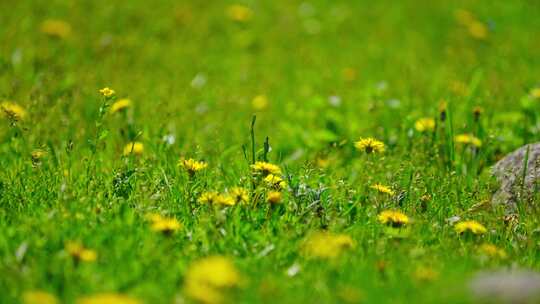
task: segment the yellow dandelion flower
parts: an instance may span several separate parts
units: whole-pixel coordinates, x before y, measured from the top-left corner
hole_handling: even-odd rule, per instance
[[[236,204],[236,202],[234,198],[228,195],[220,194],[216,196],[214,200],[214,204],[226,206],[232,206]]]
[[[192,177],[195,173],[204,169],[207,167],[207,163],[200,161],[195,160],[190,158],[191,159],[183,159],[179,161],[179,166],[183,167],[188,173]]]
[[[187,296],[194,300],[204,303],[221,303],[225,301],[227,288],[228,289],[240,286],[241,277],[239,273],[232,262],[228,258],[220,256],[211,256],[194,262],[190,265],[185,276],[184,285],[184,290]]]
[[[25,304],[55,304],[60,303],[58,299],[54,295],[44,291],[35,290],[33,291],[25,291],[22,296],[22,303]]]
[[[15,121],[24,120],[27,115],[27,113],[25,109],[19,105],[15,103],[9,101],[5,101],[0,104],[0,109],[6,117]]]
[[[281,203],[282,197],[282,193],[277,191],[269,191],[267,194],[267,202],[271,204],[277,204]]]
[[[468,29],[469,33],[473,38],[481,40],[486,39],[488,34],[488,30],[487,26],[483,23],[477,20],[475,20],[468,25]]]
[[[492,258],[505,259],[507,258],[507,254],[504,249],[499,248],[493,244],[485,243],[479,247],[479,252],[484,255]]]
[[[243,188],[239,187],[233,187],[229,192],[230,196],[233,198],[236,203],[248,203],[249,201],[249,194],[247,190]]]
[[[61,20],[48,19],[42,22],[40,26],[40,31],[45,34],[51,37],[57,38],[64,39],[70,36],[71,32],[71,25],[65,21]]]
[[[38,162],[47,155],[47,151],[42,149],[37,149],[33,151],[32,150],[31,157],[33,162]]]
[[[82,297],[76,300],[76,304],[139,304],[143,302],[129,296],[123,294],[113,293],[101,293],[93,295]]]
[[[331,258],[335,258],[339,256],[347,250],[354,248],[355,243],[351,237],[345,234],[335,234],[327,232],[316,232],[307,237],[306,241],[303,245],[303,253],[310,257],[325,259]]]
[[[266,176],[270,174],[277,175],[281,175],[281,170],[277,165],[265,162],[257,161],[259,162],[255,162],[255,164],[251,165],[251,169],[252,169],[254,173],[261,174],[262,176]]]
[[[540,99],[540,88],[533,88],[530,93],[531,97],[535,98],[536,99]]]
[[[473,135],[469,134],[462,134],[455,136],[455,139],[456,143],[465,144],[470,144],[476,147],[481,147],[482,145],[482,141]]]
[[[476,221],[472,220],[468,221],[462,221],[457,223],[454,227],[455,231],[459,234],[462,234],[468,232],[478,235],[480,234],[484,234],[488,231],[487,230],[483,225]]]
[[[214,204],[219,195],[217,192],[213,191],[208,191],[203,193],[202,193],[198,199],[198,202],[202,204]]]
[[[258,95],[254,97],[252,101],[252,105],[253,109],[258,110],[263,110],[267,108],[269,101],[268,103],[268,99],[266,95]]]
[[[238,4],[233,4],[235,5],[231,5],[227,8],[226,13],[229,18],[234,21],[241,22],[245,22],[249,21],[252,17],[253,15],[253,11],[249,8],[245,6]]]
[[[285,189],[287,186],[287,184],[280,176],[272,174],[268,174],[264,179],[265,183],[270,187],[276,189]]]
[[[125,156],[127,156],[131,154],[136,155],[142,155],[144,151],[144,147],[143,143],[139,142],[130,142],[124,147],[123,154]]]
[[[125,98],[121,98],[123,99],[120,99],[111,105],[109,112],[112,114],[122,111],[130,107],[131,107],[132,103],[130,99]]]
[[[149,216],[149,218],[152,223],[151,228],[151,230],[165,234],[169,235],[181,229],[182,225],[179,221],[174,218],[170,218],[164,217],[158,214],[153,214]]]
[[[433,118],[425,117],[426,118],[421,118],[416,121],[414,127],[415,125],[415,129],[419,132],[429,132],[434,130],[435,128],[435,121]]]
[[[370,188],[376,190],[381,193],[386,194],[393,196],[396,193],[389,187],[385,186],[381,184],[375,184],[371,186],[370,187]]]
[[[102,94],[101,95],[107,98],[114,96],[115,92],[114,90],[107,87],[103,88],[98,91]]]
[[[378,221],[383,224],[392,226],[393,227],[401,227],[408,224],[410,221],[408,216],[403,213],[399,211],[389,210],[388,210],[381,212],[378,216]]]
[[[361,138],[360,140],[354,143],[355,148],[359,150],[368,154],[375,153],[381,153],[385,151],[385,147],[384,143],[380,141],[373,138]]]
[[[65,249],[68,254],[76,261],[88,262],[92,262],[96,260],[97,258],[97,253],[93,250],[85,248],[81,243],[77,242],[67,242],[65,246]]]

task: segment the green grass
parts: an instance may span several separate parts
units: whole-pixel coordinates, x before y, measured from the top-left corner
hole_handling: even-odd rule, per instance
[[[24,291],[45,290],[67,304],[81,297],[104,292],[124,293],[145,303],[180,303],[190,301],[183,286],[192,261],[218,254],[231,259],[243,281],[227,295],[227,302],[333,303],[362,301],[368,303],[472,303],[466,283],[479,270],[515,266],[539,270],[538,229],[540,223],[535,202],[522,202],[517,223],[504,223],[504,209],[486,206],[496,186],[488,170],[499,158],[521,145],[540,140],[540,101],[528,95],[540,82],[540,6],[533,1],[309,1],[242,1],[254,14],[247,22],[232,21],[225,12],[233,2],[217,1],[48,1],[7,1],[0,3],[0,100],[10,100],[24,107],[29,114],[19,122],[0,115],[0,303],[19,303]],[[250,167],[253,148],[257,159],[263,159],[265,137],[269,137],[268,161],[280,166],[289,185],[279,206],[269,206],[254,188]],[[334,259],[310,259],[302,250],[306,237],[319,229],[349,235],[357,244]],[[252,204],[224,208],[198,204],[197,198],[203,191],[223,191],[238,185],[250,190]],[[485,236],[459,237],[448,219],[454,216],[479,221],[489,229]],[[184,227],[170,236],[153,232],[146,217],[153,212],[176,218]],[[468,10],[489,29],[485,39],[474,38],[454,17],[458,9]],[[396,232],[379,223],[376,214],[385,209],[399,209],[411,218],[409,226]],[[117,98],[130,98],[134,105],[125,113],[109,114],[99,88],[113,87]],[[65,252],[65,243],[77,240],[98,254],[96,261],[78,263]],[[39,30],[47,18],[68,21],[72,32],[65,38],[50,37]],[[353,143],[362,137],[374,137],[386,143],[385,153],[368,155],[354,149]],[[177,164],[182,157],[204,160],[209,166],[191,179]],[[507,251],[508,259],[480,258],[477,247],[487,241]],[[416,119],[430,116],[438,122],[435,132],[420,133],[414,129]],[[454,135],[472,133],[482,141],[480,149],[455,143]],[[142,156],[122,156],[123,147],[132,140],[145,144]],[[397,194],[388,197],[369,188],[377,182],[391,187]],[[422,281],[415,274],[422,267],[438,273],[434,280]],[[254,109],[251,100],[262,93],[268,97],[268,107]],[[447,101],[446,120],[440,121],[439,101]],[[39,148],[48,152],[41,160],[32,160],[31,153]],[[477,106],[484,108],[477,122],[472,111]],[[301,269],[294,277],[286,274],[292,265]],[[255,114],[254,147],[249,126]],[[174,144],[165,143],[164,136],[174,136]]]

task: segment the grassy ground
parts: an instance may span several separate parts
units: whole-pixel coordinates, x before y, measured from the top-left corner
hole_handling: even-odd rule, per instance
[[[504,210],[488,206],[495,187],[488,168],[507,152],[540,138],[540,92],[533,91],[540,83],[540,6],[534,1],[246,1],[241,3],[194,1],[0,1],[0,99],[3,108],[0,125],[0,303],[45,303],[53,297],[63,303],[90,303],[100,294],[143,303],[224,302],[345,303],[471,303],[466,282],[479,270],[513,266],[540,269],[538,210],[524,202],[516,218],[504,218]],[[264,172],[258,173],[250,166],[255,158],[278,165],[285,184],[267,186]],[[366,153],[354,145],[359,139],[370,137],[384,142],[385,152]],[[386,209],[404,212],[409,222],[382,223],[378,215]],[[487,231],[458,233],[454,221],[475,220]],[[192,175],[178,161],[192,158],[208,165]],[[229,206],[234,186],[247,190],[248,201]],[[211,190],[222,194],[215,203],[200,203],[200,196]],[[113,104],[126,97],[132,101],[128,108],[114,112]],[[124,149],[130,141],[144,144],[143,151]],[[110,86],[116,93],[106,98],[98,90]],[[386,185],[389,189],[373,189],[374,184]]]

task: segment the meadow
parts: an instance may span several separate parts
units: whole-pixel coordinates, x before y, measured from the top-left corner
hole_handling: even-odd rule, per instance
[[[477,303],[469,281],[480,271],[517,268],[540,272],[540,213],[537,199],[520,203],[514,213],[490,201],[498,186],[489,169],[507,153],[540,139],[540,3],[535,1],[387,1],[283,1],[111,1],[23,0],[0,3],[0,303],[104,303]]]

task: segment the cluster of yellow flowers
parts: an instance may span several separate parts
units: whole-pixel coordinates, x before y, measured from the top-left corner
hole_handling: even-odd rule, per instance
[[[97,253],[93,250],[85,248],[81,243],[77,242],[67,242],[65,246],[65,251],[77,262],[92,262],[96,260],[97,258]]]
[[[270,188],[278,190],[282,190],[286,188],[287,186],[287,184],[280,176],[272,174],[268,174],[264,179],[265,182]]]
[[[288,186],[286,181],[281,177],[282,173],[281,169],[276,165],[271,163],[259,161],[251,165],[252,172],[254,177],[262,180],[266,186],[269,190],[266,194],[266,201],[271,204],[277,204],[281,202],[283,196],[281,191],[285,190]]]
[[[303,251],[308,257],[321,258],[323,259],[328,258],[335,258],[342,254],[345,251],[354,248],[355,243],[351,237],[345,234],[335,234],[327,232],[317,232],[310,235],[306,240],[303,247]]]
[[[455,142],[462,144],[468,144],[472,145],[476,147],[481,147],[482,145],[482,141],[473,135],[471,134],[462,134],[455,136]]]
[[[419,132],[431,132],[435,130],[435,128],[436,124],[434,119],[432,118],[426,117],[418,119],[415,123],[415,129]]]
[[[240,203],[249,203],[249,195],[247,190],[243,188],[238,187],[234,187],[227,193],[223,194],[213,191],[209,191],[202,193],[198,199],[199,203],[204,204],[218,205],[227,206],[233,206]]]
[[[169,235],[181,229],[182,225],[177,219],[173,218],[165,217],[159,214],[151,214],[147,217],[151,224],[151,230],[165,234]]]
[[[238,287],[241,283],[241,277],[234,265],[228,258],[221,256],[212,256],[193,262],[190,266],[185,276],[184,283],[184,289],[187,296],[196,301],[204,303],[215,304],[223,303],[226,299],[227,291],[234,287]]]

